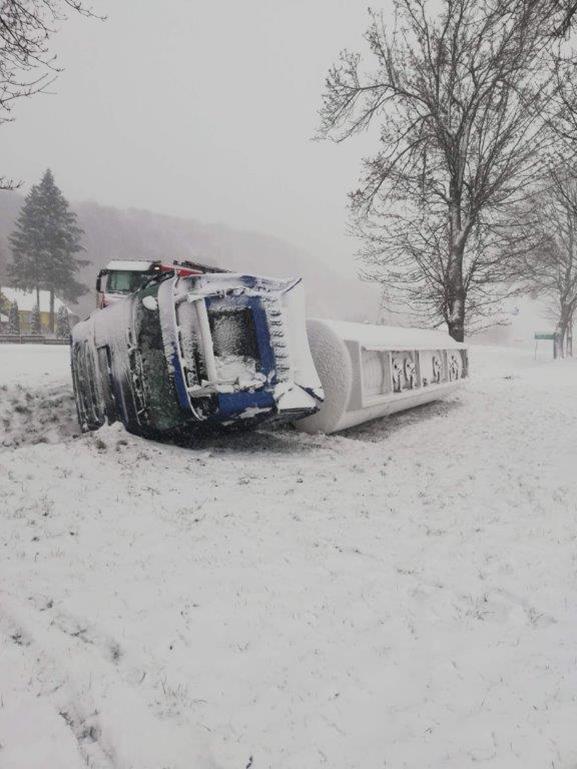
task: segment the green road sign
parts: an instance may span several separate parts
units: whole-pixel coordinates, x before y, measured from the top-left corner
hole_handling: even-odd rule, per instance
[[[555,338],[555,334],[553,333],[535,333],[534,335],[534,339],[537,340],[552,340],[552,342]]]

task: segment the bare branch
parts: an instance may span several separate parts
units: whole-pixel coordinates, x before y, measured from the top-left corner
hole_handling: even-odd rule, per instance
[[[81,0],[0,0],[0,124],[13,121],[12,114],[15,102],[40,93],[49,93],[48,90],[62,68],[56,65],[56,57],[51,53],[49,44],[52,35],[66,18],[66,10],[88,17],[103,19]],[[3,177],[0,181],[0,189],[12,189],[15,183]]]
[[[463,338],[466,305],[470,315],[487,313],[491,285],[496,302],[511,291],[513,261],[503,260],[501,227],[561,153],[568,159],[575,155],[577,125],[570,122],[577,109],[577,78],[568,63],[573,58],[564,41],[553,36],[551,5],[543,0],[442,0],[442,12],[430,9],[428,0],[395,0],[397,25],[388,31],[381,15],[372,12],[366,38],[374,66],[369,75],[362,72],[363,61],[359,53],[343,52],[338,64],[329,71],[320,116],[320,135],[340,142],[378,122],[380,130],[380,151],[363,161],[359,188],[349,197],[354,230],[365,244],[360,254],[373,278],[387,284],[387,291],[433,318],[446,320],[452,335]]]

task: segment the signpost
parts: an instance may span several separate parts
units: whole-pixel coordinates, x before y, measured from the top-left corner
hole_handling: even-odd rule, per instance
[[[533,335],[536,342],[535,349],[535,360],[537,357],[537,353],[538,341],[542,340],[553,341],[553,358],[557,358],[557,346],[555,343],[556,337],[556,333],[544,332],[537,332]]]

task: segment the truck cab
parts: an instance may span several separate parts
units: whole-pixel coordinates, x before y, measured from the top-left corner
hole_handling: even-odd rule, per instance
[[[208,273],[224,272],[217,268],[187,261],[164,262],[160,260],[153,261],[139,260],[112,260],[98,274],[96,284],[96,303],[97,309],[102,309],[142,288],[153,278],[163,273],[173,273],[183,277]]]

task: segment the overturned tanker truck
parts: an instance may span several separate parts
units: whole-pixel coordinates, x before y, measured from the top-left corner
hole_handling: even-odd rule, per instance
[[[102,309],[74,327],[72,337],[72,373],[79,421],[83,431],[96,430],[106,422],[121,421],[129,431],[149,438],[196,433],[204,428],[250,425],[266,420],[293,420],[316,412],[324,396],[309,350],[305,327],[304,294],[301,280],[282,280],[231,273],[201,273],[184,275],[177,270],[154,274],[136,291]]]
[[[378,417],[438,399],[460,385],[468,375],[467,348],[442,332],[325,320],[305,320],[304,290],[300,279],[283,280],[225,272],[210,272],[207,267],[159,269],[154,265],[137,280],[132,294],[128,286],[121,296],[74,327],[72,338],[72,373],[79,421],[83,431],[96,430],[107,422],[121,421],[129,431],[147,437],[173,437],[194,435],[212,428],[250,427],[266,421],[294,421],[299,430],[332,433]]]

